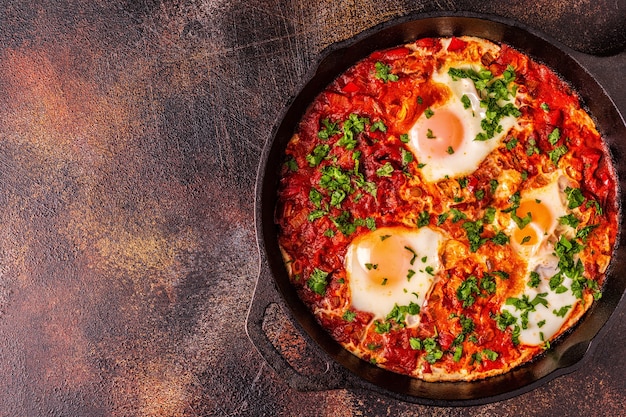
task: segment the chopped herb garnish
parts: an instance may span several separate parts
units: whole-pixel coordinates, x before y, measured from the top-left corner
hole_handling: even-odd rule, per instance
[[[437,219],[437,225],[440,225],[444,223],[449,216],[450,214],[449,212],[445,212],[441,214],[440,214]]]
[[[491,179],[490,182],[490,190],[491,194],[494,194],[497,189],[497,188],[499,184],[497,180],[493,179]]]
[[[586,208],[595,207],[596,211],[598,215],[602,215],[603,212],[601,207],[597,201],[590,199],[589,199],[586,204]]]
[[[382,80],[385,84],[389,81],[397,81],[399,77],[395,74],[390,73],[391,67],[381,62],[375,62],[375,78]]]
[[[567,146],[563,145],[561,145],[548,152],[549,157],[551,161],[552,161],[554,165],[557,165],[561,157],[565,155],[568,151],[568,150]]]
[[[288,169],[289,171],[294,172],[298,171],[298,165],[294,158],[292,157],[285,161],[285,165]]]
[[[417,350],[421,350],[422,348],[422,340],[418,338],[412,337],[409,339],[409,343],[412,349]]]
[[[430,215],[427,211],[423,211],[418,215],[417,224],[418,228],[425,227],[423,226],[428,226],[430,222]]]
[[[385,124],[381,121],[377,121],[373,123],[372,123],[370,127],[370,132],[376,132],[374,131],[379,130],[382,132],[386,132],[387,130],[387,128]]]
[[[493,207],[487,207],[483,216],[482,220],[484,224],[489,224],[493,223],[495,219],[496,209]]]
[[[556,309],[552,311],[555,316],[560,317],[564,318],[569,310],[570,309],[573,307],[571,305],[567,305],[562,307],[557,311]]]
[[[307,284],[310,289],[314,292],[319,295],[324,295],[328,284],[327,279],[329,273],[321,270],[316,267],[313,272],[309,277]]]
[[[484,359],[485,357],[488,359],[492,361],[495,361],[498,357],[498,353],[492,350],[488,349],[483,349],[482,354]]]
[[[414,159],[414,158],[413,154],[405,149],[403,149],[401,150],[402,156],[402,162],[403,166],[405,166],[412,162]]]
[[[480,285],[481,289],[485,291],[489,294],[494,294],[496,291],[496,284],[495,280],[493,276],[485,273],[481,279],[480,281]]]
[[[555,145],[558,141],[560,138],[560,130],[557,128],[555,128],[548,136],[548,140],[550,144]]]
[[[461,98],[461,102],[463,105],[464,109],[467,109],[471,107],[471,102],[469,98],[465,93]]]
[[[401,134],[399,138],[401,142],[406,143],[410,142],[409,141],[409,135],[407,134]]]
[[[536,146],[537,144],[535,139],[533,138],[529,138],[527,142],[526,151],[526,155],[530,157],[534,155],[535,154],[541,154],[540,149]]]
[[[412,255],[412,259],[410,260],[410,264],[413,265],[418,256],[416,252],[411,248],[407,246],[404,246],[404,249],[408,250]]]
[[[323,127],[318,133],[318,137],[321,139],[326,140],[333,136],[341,131],[338,128],[338,124],[334,122],[332,122],[327,118],[326,118],[321,121]]]
[[[390,313],[386,317],[386,321],[394,320],[398,325],[405,326],[406,315],[416,315],[420,313],[420,306],[414,302],[410,302],[408,306],[399,306],[396,303]]]
[[[566,187],[565,192],[567,196],[568,202],[568,208],[573,209],[581,206],[585,199],[580,189],[578,188]]]
[[[387,177],[391,176],[391,175],[394,170],[394,169],[390,162],[386,162],[383,166],[376,171],[377,176],[382,177]]]
[[[504,232],[500,231],[490,240],[494,243],[498,245],[504,245],[508,244],[510,240],[508,236],[507,236]]]
[[[574,214],[571,213],[564,216],[558,218],[560,224],[567,225],[573,228],[575,228],[579,225],[580,221],[579,220]]]
[[[464,213],[459,210],[455,208],[451,208],[453,209],[450,209],[450,215],[451,213],[453,217],[452,220],[453,223],[456,223],[467,218],[467,217]]]
[[[507,272],[503,271],[492,271],[491,273],[501,279],[505,280],[509,279],[509,275]]]
[[[434,115],[434,111],[430,108],[427,108],[424,112],[425,117],[428,119],[429,119]]]
[[[315,147],[311,153],[306,156],[307,161],[311,167],[315,167],[319,165],[323,159],[327,156],[330,150],[330,146],[327,144],[322,144]]]
[[[374,323],[376,333],[381,334],[388,333],[391,329],[391,323],[389,322],[385,322],[378,320],[377,319]]]
[[[581,239],[585,243],[589,235],[594,229],[598,227],[598,224],[593,224],[595,225],[590,225],[586,226],[579,230],[576,234],[576,238]]]
[[[462,346],[460,345],[456,347],[453,356],[453,361],[455,362],[459,362],[462,356],[463,350]]]
[[[356,317],[356,313],[350,310],[346,310],[343,315],[342,317],[345,321],[352,322]]]
[[[476,222],[468,221],[464,222],[462,226],[465,230],[467,234],[467,237],[470,243],[470,252],[476,252],[483,244],[487,242],[488,238],[481,237],[483,230],[483,224],[481,220],[477,220]]]
[[[457,292],[457,296],[458,300],[463,302],[463,307],[465,308],[470,306],[474,304],[475,300],[475,296],[479,294],[480,290],[478,286],[478,279],[474,276],[470,276],[458,287]]]
[[[518,139],[514,138],[511,138],[511,139],[507,141],[505,145],[507,150],[512,150],[518,143]]]
[[[541,281],[540,275],[535,271],[531,271],[533,272],[530,272],[530,279],[528,283],[528,286],[532,288],[537,288]]]

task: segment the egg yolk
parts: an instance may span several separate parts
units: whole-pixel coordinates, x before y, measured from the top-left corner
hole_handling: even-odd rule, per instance
[[[403,239],[393,235],[385,235],[371,234],[360,243],[356,252],[357,259],[361,267],[366,273],[367,278],[371,284],[392,287],[401,282],[406,282],[408,266],[412,262],[415,255],[410,248],[406,247]]]
[[[552,215],[550,211],[545,205],[538,201],[533,199],[534,200],[525,200],[521,201],[520,205],[516,211],[516,215],[521,218],[525,217],[530,213],[532,218],[531,222],[521,229],[516,228],[513,233],[514,240],[521,245],[534,245],[538,243],[540,239],[540,236],[546,233],[550,227],[553,221]]]
[[[420,149],[433,156],[442,157],[453,153],[459,149],[464,137],[464,129],[463,124],[456,114],[449,110],[445,109],[436,109],[428,119],[424,114],[425,119],[418,134],[418,141]]]

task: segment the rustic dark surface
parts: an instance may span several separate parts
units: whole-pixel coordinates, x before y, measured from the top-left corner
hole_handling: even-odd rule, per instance
[[[245,335],[245,317],[253,294],[259,263],[254,230],[254,182],[261,151],[279,114],[316,65],[324,48],[377,24],[408,13],[442,10],[468,10],[510,17],[537,28],[579,50],[604,56],[576,54],[626,114],[626,91],[621,73],[626,66],[626,7],[619,1],[514,1],[506,2],[462,1],[289,1],[269,0],[143,1],[95,0],[23,2],[0,1],[0,399],[0,416],[223,416],[240,415],[363,416],[558,415],[623,416],[626,393],[624,350],[626,343],[626,304],[622,305],[586,367],[517,398],[490,405],[467,408],[433,408],[401,402],[368,392],[346,390],[306,393],[294,391],[268,367]],[[308,349],[279,311],[272,311],[266,330],[290,355],[299,355]]]

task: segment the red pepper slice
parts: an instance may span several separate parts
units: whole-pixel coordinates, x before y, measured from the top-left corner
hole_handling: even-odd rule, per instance
[[[466,42],[458,38],[454,37],[452,37],[447,49],[449,51],[458,51],[465,48],[467,44]]]
[[[354,82],[350,81],[342,88],[342,91],[345,93],[353,93],[359,91],[359,88]]]

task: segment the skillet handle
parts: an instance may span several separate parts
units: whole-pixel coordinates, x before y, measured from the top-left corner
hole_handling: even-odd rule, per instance
[[[284,306],[280,295],[274,284],[274,280],[267,265],[262,264],[251,304],[248,313],[246,324],[246,331],[248,336],[257,350],[274,371],[286,381],[293,388],[299,391],[320,391],[345,388],[345,380],[335,368],[333,363],[326,358],[317,357],[319,363],[325,364],[325,368],[316,372],[304,375],[294,368],[272,342],[262,327],[270,306],[275,303],[282,311]],[[307,346],[312,342],[306,340]],[[312,350],[308,348],[307,355]],[[293,319],[289,319],[293,324]]]

